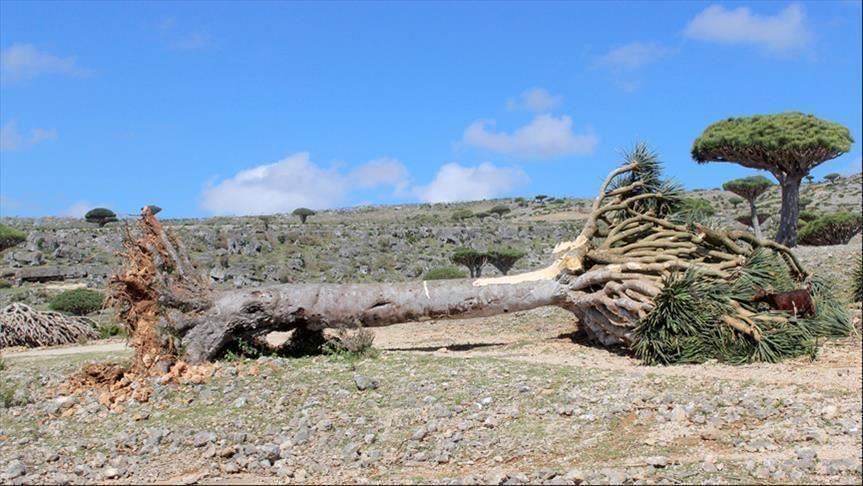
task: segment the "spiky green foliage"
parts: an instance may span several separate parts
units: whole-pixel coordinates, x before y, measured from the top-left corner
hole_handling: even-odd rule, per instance
[[[634,331],[633,352],[646,364],[663,364],[701,362],[717,356],[725,345],[720,342],[725,338],[720,318],[731,312],[728,285],[719,280],[705,278],[699,271],[690,271],[674,273],[664,279],[662,292],[656,297],[653,310],[639,321]]]
[[[635,184],[639,184],[621,197],[629,197],[652,193],[655,197],[638,200],[630,206],[634,211],[644,214],[650,212],[661,218],[675,212],[680,205],[683,191],[682,186],[672,180],[664,179],[662,175],[662,164],[657,153],[653,151],[644,143],[639,143],[630,151],[623,153],[625,164],[634,163],[638,164],[635,169],[615,179],[609,186],[609,191],[617,190]],[[615,217],[624,217],[623,212]]]
[[[524,257],[526,253],[517,249],[509,247],[500,247],[490,249],[486,254],[487,260],[504,275],[507,275],[517,261]]]
[[[860,232],[863,227],[863,219],[861,215],[848,212],[838,212],[820,216],[804,224],[800,230],[799,235],[799,240],[800,244],[817,246],[828,245],[847,244],[856,233]]]
[[[755,306],[750,302],[755,289],[761,288],[784,291],[798,287],[783,260],[770,250],[762,248],[755,251],[730,281],[710,277],[695,270],[674,273],[664,279],[662,292],[656,297],[653,310],[640,320],[635,328],[632,347],[636,355],[647,364],[665,364],[701,362],[711,359],[733,363],[758,362],[774,362],[801,355],[814,355],[817,337],[847,336],[851,329],[850,319],[842,302],[834,296],[833,286],[815,277],[810,283],[810,290],[816,305],[816,315],[804,318],[795,318],[785,313],[774,311],[765,305]],[[732,302],[736,300],[749,315],[757,337],[734,328],[723,321],[723,316],[739,317]]]
[[[863,257],[858,256],[857,261],[856,267],[852,279],[852,299],[856,302],[863,302]]]
[[[24,232],[8,226],[0,224],[0,251],[2,251],[15,246],[26,240],[27,234]]]
[[[100,227],[102,227],[109,223],[118,221],[116,214],[108,208],[96,208],[87,212],[84,217],[85,221],[96,224]]]
[[[669,216],[670,221],[680,224],[692,224],[699,223],[704,224],[708,222],[709,218],[715,215],[715,210],[709,202],[705,200],[697,198],[685,198],[680,200],[676,211]]]
[[[789,174],[807,174],[810,168],[849,151],[853,142],[849,129],[840,124],[820,119],[812,115],[796,112],[787,112],[770,115],[758,115],[750,117],[729,118],[708,126],[700,137],[695,140],[692,149],[692,157],[700,163],[713,161],[738,163],[748,167],[767,170],[783,169]]]
[[[753,295],[757,289],[768,289],[779,292],[793,290],[797,284],[792,278],[789,270],[783,259],[773,251],[765,248],[760,248],[755,250],[738,270],[731,285],[730,297],[738,301],[746,303],[751,301]]]

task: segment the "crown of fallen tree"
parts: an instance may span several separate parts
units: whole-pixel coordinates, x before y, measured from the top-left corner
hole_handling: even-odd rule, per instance
[[[669,220],[680,203],[679,186],[663,178],[659,158],[644,145],[637,145],[605,179],[576,240],[559,242],[547,267],[525,273],[500,277],[391,283],[341,284],[312,283],[288,284],[216,292],[193,264],[179,239],[145,209],[137,226],[137,235],[128,234],[124,241],[123,267],[111,278],[111,298],[136,350],[135,364],[145,372],[180,359],[196,362],[217,358],[234,341],[254,342],[271,331],[318,332],[326,328],[385,326],[408,321],[497,315],[552,305],[571,311],[588,337],[603,345],[625,345],[646,363],[700,362],[711,358],[729,362],[772,361],[813,352],[817,337],[850,333],[850,321],[833,288],[807,273],[790,249],[775,242],[761,240],[744,231],[715,229],[699,224],[679,224]],[[795,316],[752,302],[756,290],[766,288],[781,291],[802,287],[806,278],[818,311],[814,316]]]
[[[116,214],[108,208],[96,208],[87,212],[84,217],[85,221],[96,224],[101,227],[109,223],[118,221]]]
[[[794,247],[797,243],[797,218],[799,210],[799,188],[801,180],[813,167],[848,152],[853,142],[849,129],[840,124],[820,119],[812,115],[794,112],[759,116],[731,118],[712,124],[694,141],[691,153],[694,160],[700,163],[715,162],[730,162],[751,168],[768,171],[774,175],[780,183],[782,192],[782,204],[779,229],[776,240],[785,245]]]

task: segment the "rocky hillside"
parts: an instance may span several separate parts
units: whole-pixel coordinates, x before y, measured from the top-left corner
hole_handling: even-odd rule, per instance
[[[203,271],[207,272],[216,287],[251,286],[288,282],[400,281],[418,278],[432,268],[451,265],[448,258],[459,245],[485,249],[503,244],[528,253],[512,270],[517,272],[545,264],[555,243],[576,235],[589,211],[590,200],[539,196],[453,204],[419,204],[392,206],[369,206],[320,212],[303,225],[292,215],[252,217],[164,220],[183,239]],[[0,279],[17,284],[63,280],[80,282],[99,288],[118,262],[123,223],[112,223],[102,229],[73,218],[2,218],[0,222],[27,231],[27,242],[4,253],[0,262]],[[801,199],[807,211],[828,213],[839,210],[861,211],[861,173],[832,183],[803,184]],[[706,199],[716,211],[717,225],[742,227],[734,218],[747,213],[745,204],[732,205],[733,195],[718,189],[691,191],[686,197]],[[779,193],[776,187],[761,198],[758,207],[771,216],[764,222],[768,236],[778,223]],[[494,206],[506,206],[510,211],[502,216],[487,213]],[[0,291],[0,305],[9,300],[12,290]],[[483,274],[496,275],[498,270],[486,264]],[[30,296],[31,303],[40,304],[38,296]],[[459,213],[474,215],[458,220]]]

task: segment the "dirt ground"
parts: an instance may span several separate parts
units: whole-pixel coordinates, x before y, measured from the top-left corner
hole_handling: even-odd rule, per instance
[[[121,361],[131,353],[121,341],[38,350],[4,352],[5,375],[30,393],[29,404],[4,410],[0,419],[0,463],[4,481],[24,483],[332,483],[545,483],[550,484],[707,482],[844,483],[861,481],[861,343],[859,335],[823,343],[817,359],[802,358],[774,365],[727,366],[715,363],[665,367],[644,367],[621,350],[593,347],[580,338],[570,315],[553,307],[500,317],[411,323],[375,330],[379,356],[350,362],[331,356],[295,359],[269,358],[221,363],[212,379],[204,385],[169,385],[158,388],[152,400],[111,412],[85,393],[70,406],[51,392],[64,376],[87,362]],[[376,386],[361,390],[358,377],[369,377]],[[19,464],[27,471],[20,475],[8,469]]]

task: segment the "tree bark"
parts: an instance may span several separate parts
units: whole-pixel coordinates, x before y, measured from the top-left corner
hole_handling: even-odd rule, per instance
[[[799,190],[803,174],[795,174],[793,175],[785,175],[781,177],[777,176],[780,182],[782,202],[779,229],[776,238],[776,242],[790,248],[797,246],[798,219],[799,217]]]
[[[495,315],[553,305],[561,305],[567,300],[566,287],[553,280],[481,286],[473,286],[473,280],[438,280],[392,284],[290,284],[220,293],[209,308],[194,317],[177,313],[169,319],[173,328],[184,335],[182,340],[185,356],[192,361],[212,360],[229,341],[272,331],[287,331],[301,327],[311,330],[330,328],[378,327],[425,318],[465,318]]]
[[[757,210],[754,199],[749,201],[750,205],[751,215],[751,220],[754,233],[755,237],[759,239],[763,239],[762,232],[760,226],[760,219],[759,221]]]

